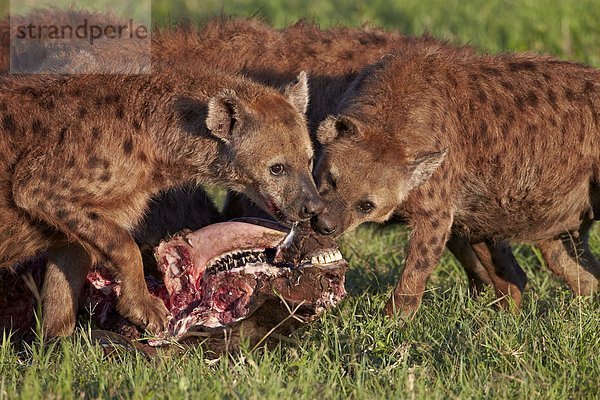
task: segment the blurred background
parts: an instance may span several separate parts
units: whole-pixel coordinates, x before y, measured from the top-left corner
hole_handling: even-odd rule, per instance
[[[357,0],[151,0],[153,23],[163,25],[176,23],[184,20],[199,24],[215,16],[226,15],[261,18],[276,27],[283,27],[303,18],[317,23],[323,27],[345,25],[358,26],[369,24],[408,34],[418,34],[428,32],[457,44],[469,44],[488,52],[531,50],[600,66],[600,0]],[[42,7],[48,5],[85,3],[97,9],[104,8],[106,4],[118,4],[119,8],[136,8],[146,1],[100,0],[26,0]],[[0,15],[8,14],[9,0],[0,0]],[[24,0],[12,0],[16,6]]]
[[[284,27],[303,17],[324,27],[343,25],[361,26],[366,23],[408,34],[420,34],[426,31],[457,44],[470,44],[488,52],[532,50],[600,66],[600,0],[377,0],[363,1],[349,0],[152,0],[153,20],[160,24],[175,23],[183,19],[198,23],[218,15],[257,16],[277,27]]]

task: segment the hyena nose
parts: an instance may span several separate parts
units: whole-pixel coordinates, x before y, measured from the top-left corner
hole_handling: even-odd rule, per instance
[[[337,227],[334,222],[328,219],[317,216],[311,220],[311,224],[314,230],[320,234],[329,236],[335,233],[337,229]]]
[[[307,201],[301,208],[301,216],[300,214],[301,219],[306,220],[310,219],[322,212],[325,206],[323,201],[319,198]]]

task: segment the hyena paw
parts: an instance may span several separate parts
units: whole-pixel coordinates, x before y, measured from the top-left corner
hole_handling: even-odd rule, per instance
[[[168,319],[170,315],[162,300],[148,293],[142,296],[129,299],[123,296],[119,298],[118,311],[125,317],[135,324],[145,329],[149,332],[155,334],[159,334],[165,331],[168,325]]]

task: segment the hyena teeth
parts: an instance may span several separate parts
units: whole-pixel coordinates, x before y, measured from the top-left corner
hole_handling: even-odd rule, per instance
[[[320,264],[324,264],[325,262],[325,258],[321,255],[320,254],[317,258]]]
[[[328,263],[332,262],[333,260],[333,259],[331,254],[327,254],[323,257],[325,258],[325,262]]]

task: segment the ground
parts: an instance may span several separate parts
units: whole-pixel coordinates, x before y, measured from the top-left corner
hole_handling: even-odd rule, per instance
[[[341,247],[350,264],[347,287],[350,294],[339,308],[272,350],[244,349],[240,355],[210,361],[200,347],[181,356],[166,356],[150,361],[129,352],[114,358],[105,358],[100,348],[90,344],[84,324],[73,337],[45,345],[17,348],[0,343],[0,398],[126,398],[143,399],[166,398],[350,398],[463,399],[468,398],[593,399],[600,390],[600,303],[597,298],[576,298],[541,265],[539,254],[529,246],[516,247],[517,257],[530,279],[519,315],[496,311],[492,289],[474,301],[470,296],[463,271],[447,251],[430,282],[422,306],[416,318],[405,326],[385,318],[381,312],[402,266],[407,233],[406,229],[367,227],[345,237]],[[409,33],[421,33],[425,28],[456,43],[471,43],[492,53],[503,49],[546,51],[555,55],[600,66],[600,0],[585,0],[577,2],[480,0],[468,1],[426,0],[386,1],[356,2],[344,0],[322,1],[239,0],[223,6],[221,1],[186,1],[154,0],[155,17],[164,20],[193,15],[202,18],[215,14],[262,15],[278,26],[293,22],[299,15],[314,18],[324,25],[339,24],[359,25],[367,20]],[[590,247],[600,258],[600,227],[594,228]]]
[[[464,274],[451,255],[446,254],[431,281],[421,309],[415,320],[403,327],[384,317],[382,311],[403,258],[403,247],[407,234],[405,229],[368,227],[346,236],[341,249],[351,263],[347,286],[349,295],[340,308],[271,350],[245,348],[240,355],[210,361],[199,347],[181,356],[166,356],[150,361],[129,352],[113,358],[105,358],[101,350],[90,343],[84,326],[72,337],[47,345],[35,344],[19,351],[5,344],[0,347],[0,398],[68,398],[84,396],[95,398],[317,398],[508,398],[594,398],[600,388],[600,304],[596,299],[576,298],[541,266],[538,254],[528,246],[517,247],[518,258],[530,278],[521,313],[515,315],[493,309],[494,296],[491,290],[476,300],[470,299]],[[600,255],[600,229],[595,229],[591,238],[595,253]]]

